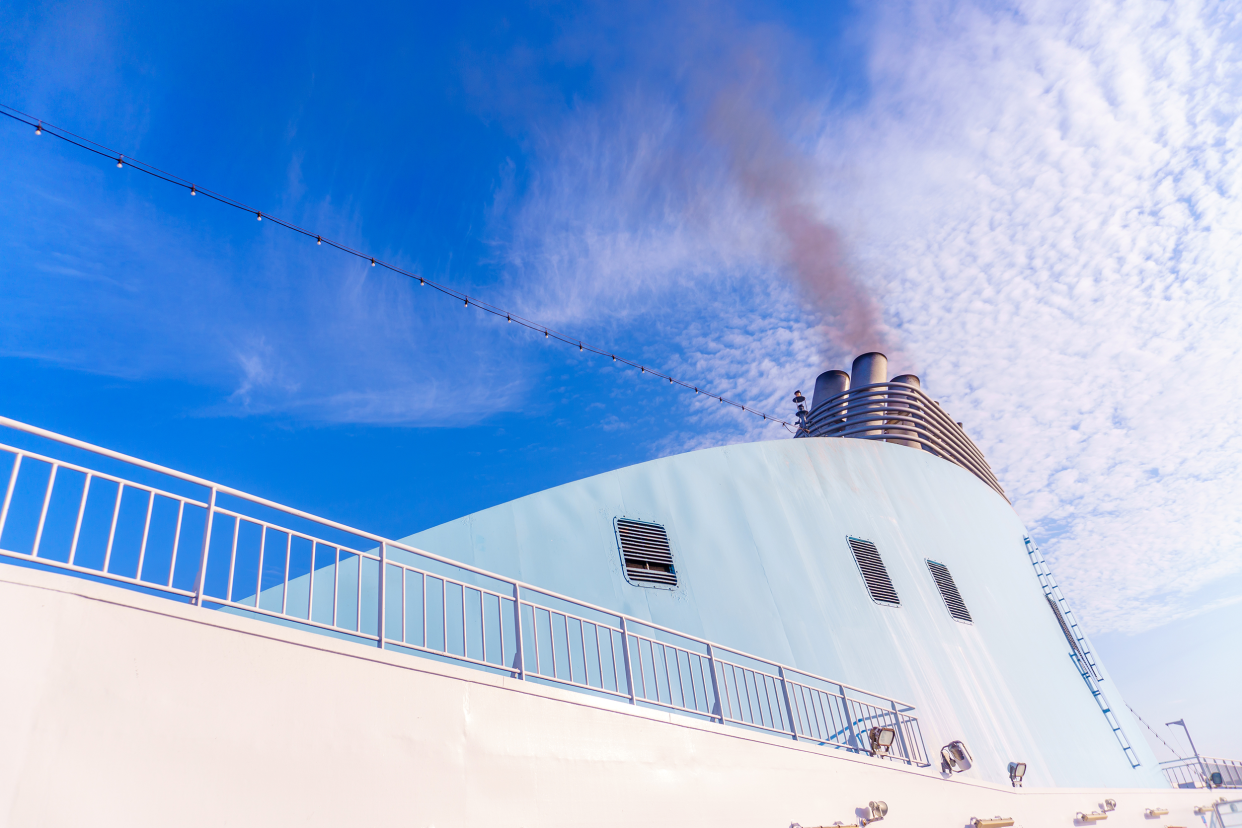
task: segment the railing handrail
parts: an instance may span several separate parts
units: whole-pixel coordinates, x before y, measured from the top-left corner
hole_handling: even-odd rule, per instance
[[[1007,500],[1004,490],[979,449],[945,411],[918,386],[896,382],[881,382],[849,389],[819,403],[807,418],[806,431],[798,436],[841,437],[910,443],[916,443],[933,454],[966,469]]]
[[[891,705],[900,725],[903,719],[917,723],[917,717],[905,715],[915,707],[900,700],[729,647],[644,619],[632,616],[542,587],[502,575],[363,530],[325,518],[218,483],[5,417],[0,415],[0,426],[75,448],[208,489],[210,496],[204,500],[172,493],[158,487],[130,481],[115,474],[101,472],[31,450],[0,443],[0,450],[14,453],[16,465],[23,456],[51,464],[53,468],[67,468],[110,480],[122,487],[126,486],[192,504],[206,511],[203,551],[198,566],[198,577],[193,591],[173,587],[171,583],[160,585],[142,580],[141,567],[135,578],[58,561],[44,560],[20,553],[1,550],[7,556],[36,560],[46,565],[78,573],[99,576],[125,583],[164,591],[193,599],[193,603],[201,606],[203,599],[220,605],[237,606],[270,617],[288,617],[283,609],[278,613],[260,608],[257,590],[262,586],[262,574],[256,586],[255,607],[239,604],[230,596],[223,600],[207,594],[204,575],[207,561],[207,547],[211,534],[211,518],[219,514],[310,539],[312,535],[217,505],[217,495],[223,494],[377,544],[379,553],[352,550],[343,545],[324,541],[319,542],[359,556],[380,562],[379,633],[366,633],[360,627],[347,633],[376,642],[382,647],[386,641],[405,647],[403,641],[386,637],[384,631],[383,592],[387,566],[395,566],[438,578],[447,577],[420,569],[416,566],[386,558],[386,549],[391,548],[499,582],[513,589],[513,597],[509,598],[493,590],[447,579],[515,603],[518,608],[517,638],[519,656],[521,652],[521,606],[528,606],[562,614],[564,612],[524,600],[522,592],[546,596],[573,606],[618,619],[618,627],[598,624],[621,634],[627,670],[630,662],[629,641],[631,637],[655,641],[630,628],[635,625],[667,634],[703,646],[712,669],[712,680],[715,685],[715,665],[726,663],[718,655],[733,654],[774,669],[781,682],[786,682],[785,672],[839,688],[843,699],[848,691]],[[5,488],[4,499],[6,510],[17,480],[17,464]],[[332,626],[314,621],[309,617],[295,619],[300,623],[323,629],[337,629],[335,617]],[[42,518],[46,516],[46,501],[50,496],[54,476],[49,479]],[[524,679],[527,674],[524,662],[514,670]],[[466,655],[463,660],[472,663],[482,663]],[[874,708],[867,700],[851,699]],[[791,723],[792,733],[797,739],[796,726]],[[316,563],[312,560],[311,573],[313,578]],[[672,647],[677,646],[668,642],[655,642]],[[3,531],[4,519],[0,517],[0,531]],[[361,619],[361,602],[356,611]],[[287,573],[284,589],[289,589]],[[612,691],[604,691],[617,695],[625,695]],[[361,575],[358,590],[361,596]],[[678,710],[677,705],[665,704]]]
[[[1242,761],[1202,755],[1193,756],[1164,761],[1159,763],[1161,766],[1170,765],[1177,765],[1178,763],[1191,764],[1197,764],[1201,762],[1208,762],[1216,764],[1227,765],[1242,767]]]

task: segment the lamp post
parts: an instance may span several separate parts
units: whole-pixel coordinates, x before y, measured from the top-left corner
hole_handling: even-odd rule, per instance
[[[1187,738],[1200,769],[1201,774],[1205,782],[1205,785],[1210,788],[1211,784],[1202,760],[1197,751],[1184,720],[1184,719],[1166,723],[1166,726],[1177,725],[1181,726],[1186,734]]]

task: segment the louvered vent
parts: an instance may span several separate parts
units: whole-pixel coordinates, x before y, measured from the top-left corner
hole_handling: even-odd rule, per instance
[[[900,606],[900,601],[875,544],[868,541],[851,537],[847,539],[871,597],[877,603],[895,606]]]
[[[1067,641],[1078,658],[1081,666],[1085,669],[1091,669],[1089,664],[1077,640],[1072,633],[1055,599],[1051,595],[1045,594],[1046,599],[1057,620],[1060,627]]]
[[[947,567],[940,563],[927,559],[926,563],[951,617],[958,621],[972,624],[972,618]]]
[[[667,534],[663,526],[624,518],[617,518],[615,522],[617,537],[627,577],[633,584],[670,587],[677,586],[677,576]]]

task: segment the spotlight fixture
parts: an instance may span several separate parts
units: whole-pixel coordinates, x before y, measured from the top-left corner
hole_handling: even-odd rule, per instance
[[[942,770],[952,773],[959,773],[969,769],[972,765],[972,760],[969,752],[963,742],[958,739],[941,748]]]
[[[1167,815],[1169,812],[1167,808],[1150,808],[1146,809],[1145,814],[1146,817],[1150,818]]]
[[[984,818],[972,817],[970,824],[974,828],[1008,828],[1015,825],[1015,820],[1011,818],[996,816],[991,818]]]
[[[872,822],[882,820],[889,810],[886,802],[882,801],[870,801],[866,809],[866,815],[858,822],[862,827]]]
[[[1212,772],[1209,777],[1209,781],[1212,787],[1223,787],[1223,776],[1221,772]]]
[[[869,732],[869,740],[872,754],[877,756],[884,755],[888,755],[894,742],[896,734],[894,728],[890,727],[872,727]]]
[[[1089,813],[1079,812],[1076,815],[1076,820],[1089,823],[1107,819],[1107,813],[1097,811],[1093,811]]]
[[[1021,787],[1028,765],[1024,762],[1011,762],[1008,767],[1009,776],[1012,787]]]
[[[1104,801],[1102,810],[1106,812],[1110,812],[1116,810],[1116,801],[1112,799],[1106,799]]]

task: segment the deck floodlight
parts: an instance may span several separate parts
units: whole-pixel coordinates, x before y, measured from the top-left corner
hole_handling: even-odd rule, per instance
[[[1221,772],[1214,772],[1210,774],[1209,779],[1211,786],[1216,787],[1223,787],[1223,776]]]
[[[984,818],[972,817],[971,824],[972,828],[1007,828],[1014,826],[1015,822],[1014,818],[996,816],[991,818]]]
[[[956,740],[941,748],[942,769],[951,773],[958,773],[969,769],[972,765],[972,760],[968,750],[962,741]]]
[[[1103,810],[1106,812],[1114,811],[1116,808],[1116,801],[1112,799],[1105,799],[1103,805]]]
[[[872,727],[869,732],[869,738],[872,755],[887,755],[890,751],[896,736],[895,729],[891,727]]]
[[[1150,818],[1167,815],[1169,812],[1167,808],[1150,808],[1146,809],[1145,814],[1146,817]]]
[[[882,820],[888,812],[888,806],[886,802],[882,801],[871,801],[868,804],[864,818],[860,820],[860,825],[865,826],[872,822]]]
[[[1089,823],[1107,819],[1107,813],[1096,811],[1089,812],[1091,813],[1078,812],[1075,817],[1078,821]]]
[[[1027,767],[1026,762],[1011,762],[1008,767],[1009,776],[1012,787],[1021,787]]]

